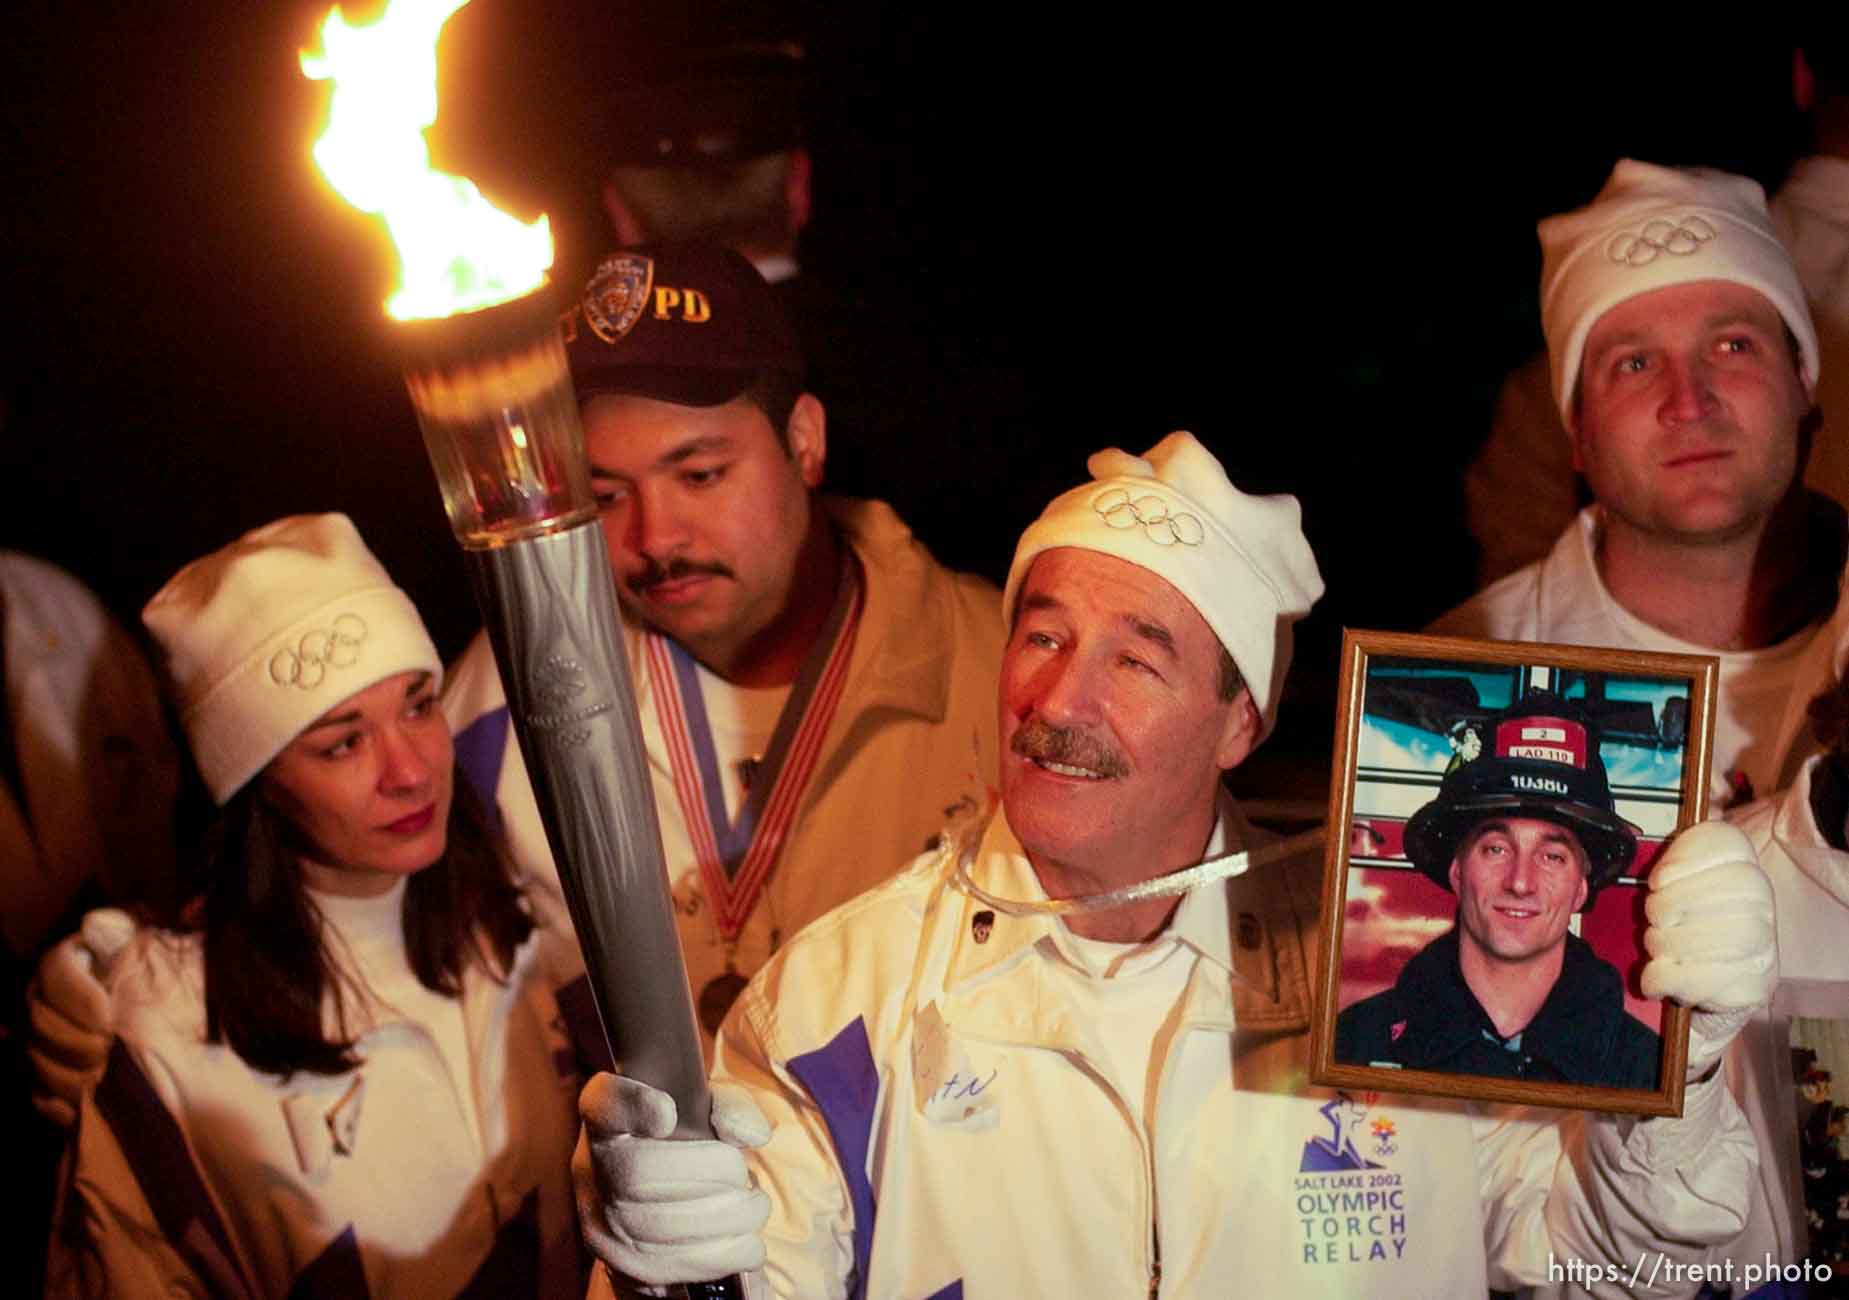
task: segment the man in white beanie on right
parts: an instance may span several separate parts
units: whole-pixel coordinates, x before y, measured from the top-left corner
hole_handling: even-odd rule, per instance
[[[1787,1017],[1849,983],[1842,939],[1849,936],[1849,856],[1822,840],[1809,810],[1818,758],[1806,706],[1840,677],[1849,649],[1849,602],[1841,601],[1846,522],[1840,505],[1804,489],[1801,473],[1816,425],[1819,340],[1793,260],[1777,238],[1758,184],[1723,172],[1674,170],[1626,160],[1590,206],[1542,222],[1542,307],[1555,401],[1595,502],[1575,519],[1547,557],[1505,578],[1435,624],[1434,632],[1719,656],[1720,664],[1710,808],[1735,807],[1775,886],[1784,970],[1776,1011],[1745,1026],[1726,1064],[1727,1080],[1758,1134],[1762,1161],[1747,1229],[1731,1251],[1739,1258],[1796,1266],[1806,1257],[1806,1226],[1797,1151]]]
[[[741,1272],[749,1295],[790,1297],[1481,1296],[1494,1289],[1668,1295],[1739,1231],[1757,1162],[1750,1133],[1713,1068],[1746,1013],[1764,1001],[1776,966],[1768,888],[1739,833],[1718,824],[1676,838],[1657,869],[1645,987],[1695,1006],[1684,1116],[1643,1120],[1560,1112],[1503,1114],[1452,1102],[1340,1094],[1306,1083],[1321,849],[1268,839],[1247,824],[1220,782],[1272,730],[1296,622],[1323,590],[1293,499],[1243,494],[1191,434],[1175,433],[1139,458],[1113,449],[1090,458],[1091,480],[1056,499],[1020,539],[1003,599],[1012,626],[999,681],[1002,806],[961,826],[903,873],[806,927],[759,971],[719,1031],[712,1120],[721,1141],[673,1141],[674,1103],[638,1082],[600,1074],[580,1100],[587,1130],[575,1163],[584,1233],[618,1294],[663,1295],[661,1287]]]
[[[1800,475],[1813,430],[1819,341],[1797,272],[1772,227],[1761,187],[1746,178],[1713,171],[1671,169],[1625,159],[1589,206],[1540,222],[1542,311],[1555,401],[1595,502],[1572,522],[1547,557],[1497,582],[1432,626],[1440,633],[1721,656],[1711,798],[1717,810],[1786,788],[1812,747],[1804,707],[1830,680],[1833,649],[1849,637],[1849,620],[1836,608],[1846,554],[1842,507],[1804,490]]]

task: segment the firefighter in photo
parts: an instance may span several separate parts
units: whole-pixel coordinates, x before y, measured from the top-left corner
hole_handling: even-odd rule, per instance
[[[1476,757],[1449,770],[1435,799],[1414,813],[1405,830],[1406,855],[1424,874],[1457,896],[1456,925],[1411,958],[1392,987],[1345,1009],[1338,1020],[1335,1054],[1339,1062],[1587,1085],[1652,1088],[1658,1084],[1659,1036],[1625,1011],[1621,977],[1568,927],[1599,891],[1630,866],[1636,851],[1635,831],[1614,809],[1595,727],[1576,706],[1547,692],[1533,692],[1485,722]]]

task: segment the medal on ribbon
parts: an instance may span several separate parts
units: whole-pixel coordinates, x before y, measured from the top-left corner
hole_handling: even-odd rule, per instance
[[[727,970],[707,983],[698,994],[698,1015],[707,1032],[713,1034],[748,979],[734,968],[735,945],[774,868],[821,753],[822,743],[842,694],[864,598],[858,560],[845,551],[835,602],[822,634],[806,658],[781,712],[766,752],[754,765],[736,821],[727,816],[720,767],[693,657],[681,645],[650,631],[644,635],[645,657],[669,758],[677,799],[697,860],[702,883],[727,954]]]

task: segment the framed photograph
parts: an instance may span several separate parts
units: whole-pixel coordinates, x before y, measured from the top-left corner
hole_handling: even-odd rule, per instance
[[[1324,889],[1320,995],[1312,1075],[1317,1084],[1645,1114],[1680,1114],[1689,1011],[1641,995],[1645,880],[1666,839],[1705,813],[1718,660],[1704,657],[1353,631],[1345,633]]]

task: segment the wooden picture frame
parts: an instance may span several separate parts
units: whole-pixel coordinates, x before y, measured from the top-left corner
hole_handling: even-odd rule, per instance
[[[1638,986],[1647,870],[1668,835],[1705,816],[1718,665],[1716,658],[1350,630],[1345,633],[1328,825],[1312,1078],[1319,1085],[1654,1115],[1681,1114],[1689,1011],[1675,1004],[1644,999]],[[1497,873],[1517,856],[1516,835],[1552,883]],[[1648,1076],[1649,1040],[1614,1014],[1654,1026],[1660,1043],[1653,1087],[1636,1085]],[[1553,1034],[1571,998],[1598,1033]],[[1559,971],[1532,1012],[1535,971]],[[1621,1011],[1609,1011],[1618,989],[1586,954],[1615,971],[1622,986]],[[1581,881],[1589,892],[1581,912],[1571,906]],[[1446,1061],[1471,1061],[1475,1072],[1440,1067]],[[1602,759],[1603,786],[1585,755]],[[1478,988],[1503,1015],[1486,1011]]]

